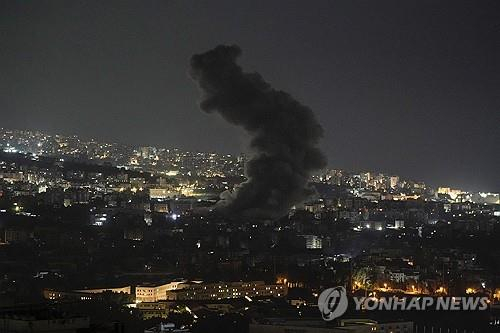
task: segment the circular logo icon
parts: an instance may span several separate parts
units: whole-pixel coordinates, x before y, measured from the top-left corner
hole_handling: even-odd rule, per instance
[[[319,295],[318,302],[318,306],[324,320],[326,321],[330,321],[343,315],[347,309],[348,305],[348,302],[346,290],[343,286],[339,286],[331,288],[325,290]]]

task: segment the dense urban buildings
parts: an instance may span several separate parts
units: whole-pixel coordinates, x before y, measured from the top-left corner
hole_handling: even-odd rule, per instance
[[[75,330],[120,326],[143,330],[166,321],[198,332],[219,314],[228,320],[227,325],[241,325],[252,332],[305,329],[299,318],[311,318],[308,327],[335,333],[345,325],[360,332],[389,323],[395,327],[425,327],[429,330],[464,328],[483,333],[498,328],[500,293],[500,251],[496,245],[500,238],[500,205],[498,193],[473,193],[448,185],[435,188],[424,183],[378,172],[354,172],[327,168],[310,178],[317,192],[309,201],[291,208],[287,215],[277,220],[219,215],[213,208],[220,193],[243,181],[245,157],[156,147],[133,147],[38,132],[2,129],[0,135],[0,304],[7,312],[5,325],[27,325],[34,311],[41,319],[50,316],[60,321],[68,313],[79,313],[74,319],[64,319]],[[330,327],[318,317],[316,297],[324,288],[344,284],[352,294],[442,296],[483,295],[489,298],[491,311],[464,314],[459,318],[453,315],[412,313],[388,318],[379,313],[358,313],[349,310],[342,322]],[[105,305],[119,321],[106,324],[95,312],[104,311]],[[24,308],[23,304],[38,304],[39,308]],[[7,314],[18,313],[17,322]],[[266,320],[281,317],[286,321]]]
[[[383,1],[319,0],[312,1],[84,0],[0,0],[0,333],[500,333],[500,166],[499,27],[500,0]]]

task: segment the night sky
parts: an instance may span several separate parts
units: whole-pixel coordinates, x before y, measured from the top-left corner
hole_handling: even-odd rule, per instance
[[[286,91],[315,112],[326,133],[321,146],[328,156],[330,166],[355,170],[379,170],[439,185],[449,185],[471,190],[500,191],[500,1],[288,1],[92,1],[22,1],[0,0],[0,96],[1,128],[40,129],[51,133],[74,134],[106,141],[235,153],[245,150],[246,135],[214,115],[199,111],[199,90],[187,73],[191,54],[207,51],[219,44],[238,44],[243,51],[240,63],[246,71],[258,71],[274,88]]]

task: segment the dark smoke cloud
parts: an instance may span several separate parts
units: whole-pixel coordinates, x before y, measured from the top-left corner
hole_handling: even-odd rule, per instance
[[[317,146],[323,132],[312,111],[307,107],[301,104],[285,92],[273,89],[258,73],[245,73],[235,60],[241,55],[241,49],[237,46],[221,46],[202,54],[197,54],[192,57],[190,74],[199,85],[202,91],[201,109],[207,113],[217,112],[228,122],[243,127],[251,136],[250,148],[253,154],[247,162],[245,172],[248,179],[231,192],[227,191],[222,194],[218,205],[225,213],[270,218],[282,216],[294,205],[303,201],[314,192],[308,183],[312,171],[323,168],[326,164],[326,158]]]

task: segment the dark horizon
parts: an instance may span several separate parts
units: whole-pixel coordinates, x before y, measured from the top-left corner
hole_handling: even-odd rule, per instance
[[[235,7],[230,1],[209,3],[165,1],[145,2],[0,2],[0,43],[5,46],[0,53],[2,68],[0,106],[3,118],[2,127],[12,129],[29,129],[135,145],[152,145],[193,150],[238,153],[245,150],[247,136],[217,117],[204,114],[198,107],[198,91],[187,73],[190,56],[224,43],[240,45],[244,51],[241,61],[243,67],[258,72],[277,89],[289,92],[316,114],[326,133],[320,147],[327,153],[329,166],[351,170],[379,170],[436,185],[449,185],[465,189],[498,192],[500,188],[498,143],[500,139],[499,122],[500,56],[498,14],[500,9],[497,2],[422,1],[417,3],[347,1],[307,3],[298,1],[285,8],[278,2],[246,2]]]

